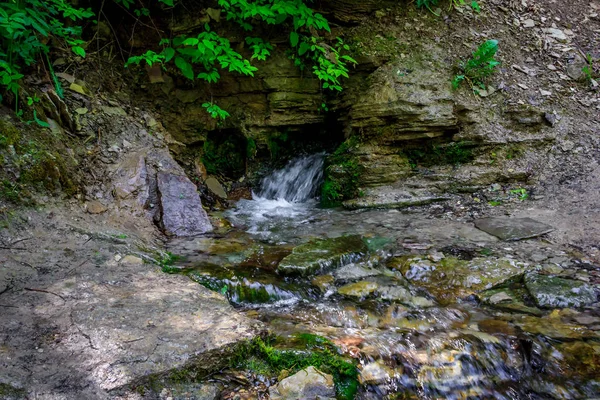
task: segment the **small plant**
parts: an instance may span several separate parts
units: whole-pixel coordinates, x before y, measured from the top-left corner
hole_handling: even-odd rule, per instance
[[[455,76],[452,81],[452,87],[457,90],[464,80],[471,86],[472,90],[476,92],[480,89],[486,90],[485,80],[494,73],[495,68],[501,63],[495,59],[498,48],[498,40],[488,40],[480,45],[469,60],[460,64],[459,67],[460,73]]]
[[[216,119],[221,121],[226,119],[226,118],[230,116],[230,114],[226,111],[221,108],[217,105],[211,102],[209,103],[202,103],[202,107],[206,109],[206,110],[213,119]]]
[[[516,195],[517,195],[518,199],[522,201],[527,200],[525,199],[529,198],[529,195],[526,189],[522,188],[516,188],[518,189],[514,189],[510,190],[510,193]]]
[[[181,258],[175,255],[170,252],[166,252],[158,261],[158,264],[161,268],[162,272],[169,273],[167,274],[172,274],[180,272],[180,268],[174,267],[175,262]]]
[[[89,19],[95,14],[89,9],[82,9],[74,8],[70,3],[63,0],[9,0],[0,4],[0,41],[2,45],[0,52],[0,85],[5,87],[5,92],[11,92],[14,97],[15,113],[19,112],[19,81],[23,76],[21,70],[23,66],[30,66],[41,60],[47,59],[50,48],[48,43],[52,41],[70,48],[73,53],[81,57],[85,57],[84,41],[80,39],[82,28],[71,22]],[[48,69],[52,64],[48,62]],[[61,93],[57,87],[57,93]]]
[[[595,84],[595,78],[597,77],[594,70],[594,60],[591,54],[587,54],[586,57],[586,64],[582,69],[586,82],[591,85],[593,84],[597,87],[597,84]]]

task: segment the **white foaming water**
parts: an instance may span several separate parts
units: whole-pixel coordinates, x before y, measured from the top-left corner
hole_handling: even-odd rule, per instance
[[[235,225],[246,225],[249,233],[257,234],[264,237],[269,237],[274,230],[282,231],[308,222],[313,214],[317,203],[315,198],[323,177],[324,152],[292,160],[284,168],[273,172],[261,181],[261,190],[257,193],[253,192],[252,200],[240,200],[237,204],[236,209],[227,214]]]
[[[275,171],[270,175],[264,178],[261,183],[261,190],[258,196],[253,196],[255,200],[264,199],[284,200],[294,203],[302,203],[314,198],[323,176],[324,153],[319,153],[290,161],[286,167],[280,170]]]

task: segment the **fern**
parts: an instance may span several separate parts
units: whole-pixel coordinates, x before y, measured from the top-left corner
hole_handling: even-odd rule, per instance
[[[477,88],[486,89],[485,80],[494,73],[495,68],[501,63],[494,58],[498,50],[498,40],[488,40],[479,46],[470,59],[465,63],[461,63],[459,66],[461,73],[456,75],[451,82],[454,89],[458,88],[462,82],[466,80],[474,91]]]

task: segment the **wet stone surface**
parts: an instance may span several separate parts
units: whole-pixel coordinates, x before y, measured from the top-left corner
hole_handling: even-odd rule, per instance
[[[517,218],[495,217],[493,218],[489,218],[479,219],[475,221],[475,226],[479,229],[497,237],[502,240],[509,241],[528,239],[543,235],[553,231],[554,228],[546,224],[534,220],[530,218]]]

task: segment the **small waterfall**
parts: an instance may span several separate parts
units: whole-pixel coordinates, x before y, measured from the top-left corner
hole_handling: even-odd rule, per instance
[[[315,197],[323,176],[324,153],[320,153],[295,159],[291,161],[282,169],[275,171],[263,179],[261,183],[261,191],[254,197],[273,200],[284,200],[294,203],[303,203]]]
[[[258,235],[266,239],[277,241],[286,241],[294,236],[296,230],[310,222],[318,211],[316,198],[323,178],[323,169],[325,153],[319,153],[291,160],[283,169],[274,171],[262,180],[260,189],[253,193],[252,200],[240,200],[234,209],[229,210],[226,214],[227,218],[236,226],[245,226],[247,232]]]

